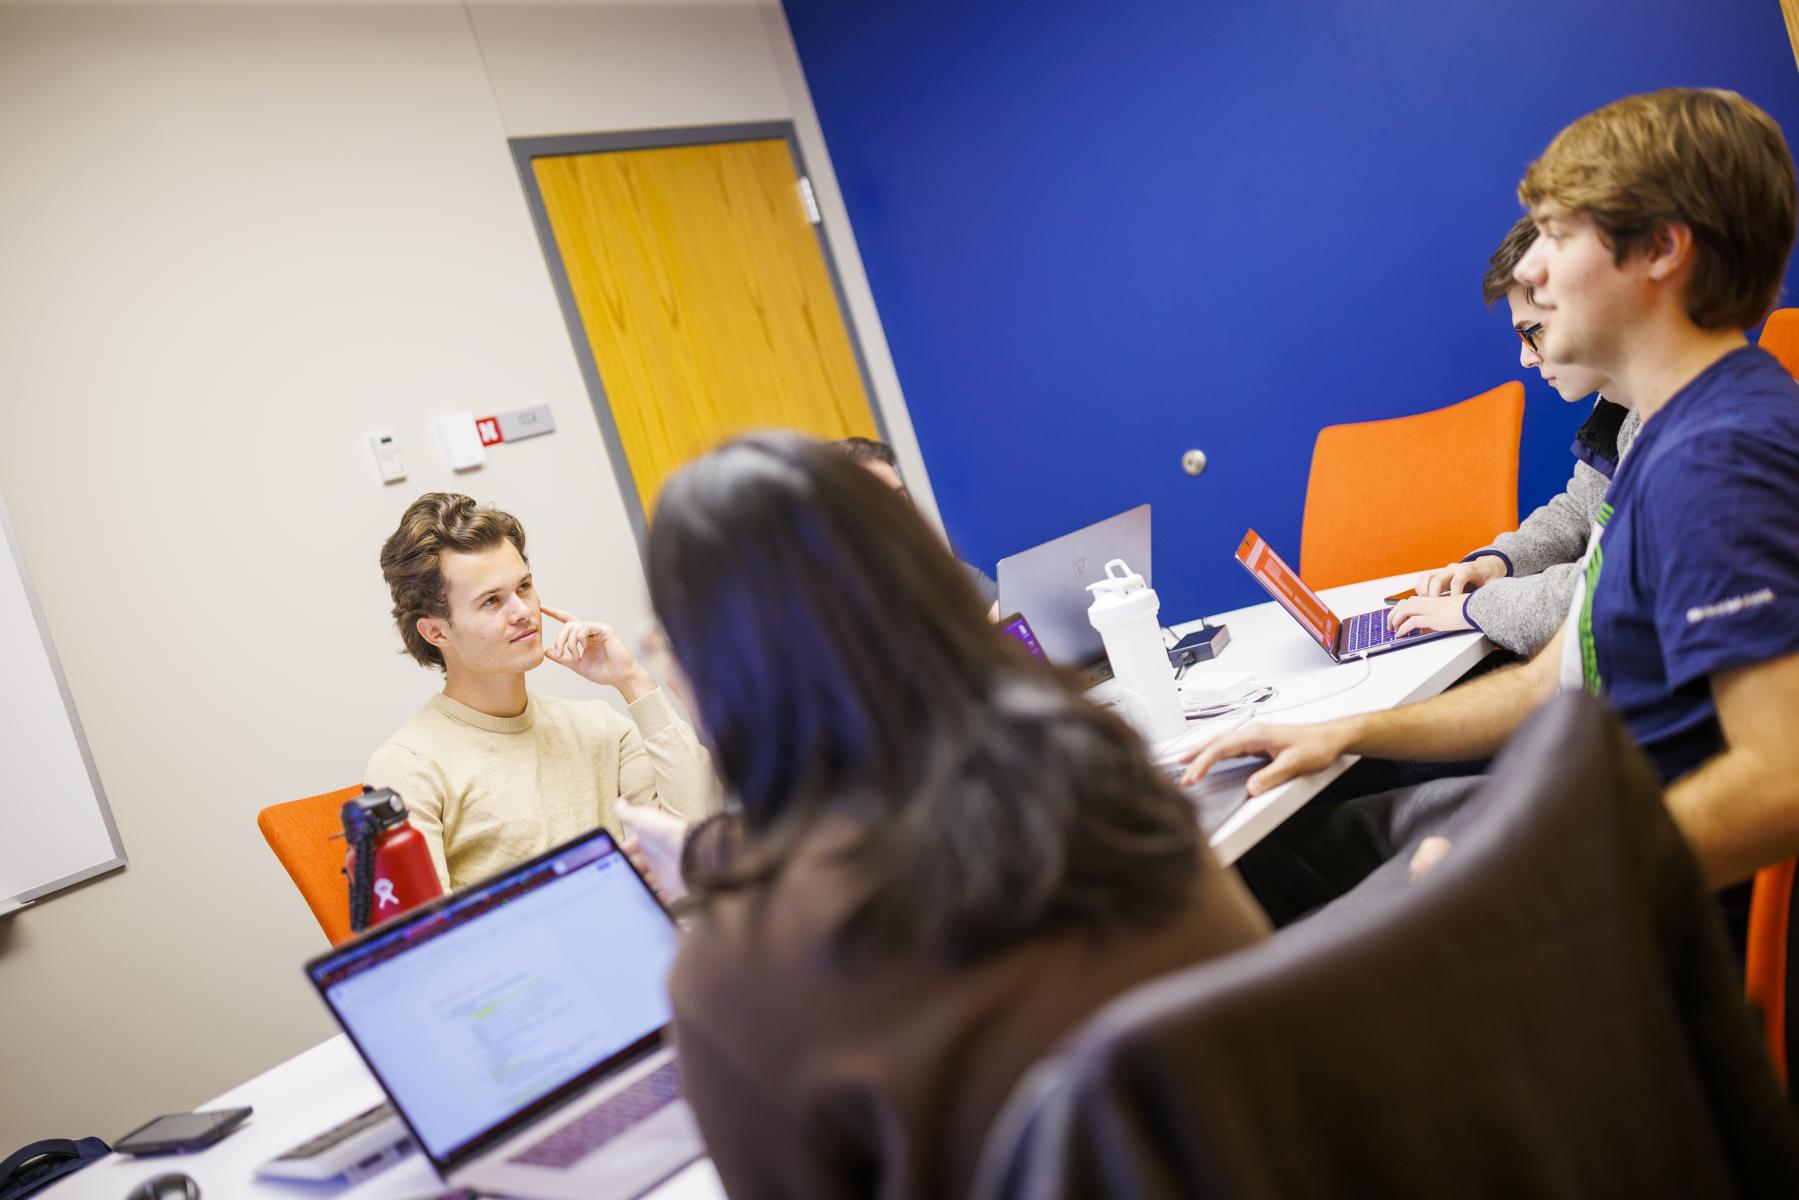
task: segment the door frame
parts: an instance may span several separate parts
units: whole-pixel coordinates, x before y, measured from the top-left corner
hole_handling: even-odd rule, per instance
[[[798,178],[811,179],[791,120],[598,133],[508,138],[508,142],[582,376],[602,435],[640,555],[647,567],[648,523],[591,346],[557,244],[532,164],[536,158],[778,139],[786,141]],[[813,227],[877,432],[884,441],[890,438],[866,361],[862,340],[851,313],[821,214]]]

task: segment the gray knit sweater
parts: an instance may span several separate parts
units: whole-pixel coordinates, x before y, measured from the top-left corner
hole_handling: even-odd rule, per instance
[[[1566,489],[1528,516],[1516,531],[1499,535],[1490,546],[1468,557],[1495,550],[1510,560],[1511,574],[1473,591],[1463,611],[1498,646],[1529,657],[1549,642],[1565,620],[1594,521],[1609,488],[1609,478],[1585,462],[1577,461]],[[1627,414],[1617,434],[1617,460],[1620,464],[1641,427],[1641,419],[1634,410]]]

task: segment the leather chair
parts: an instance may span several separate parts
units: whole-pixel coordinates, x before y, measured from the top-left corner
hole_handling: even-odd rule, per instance
[[[348,882],[342,870],[347,848],[342,838],[341,805],[362,793],[361,784],[334,791],[261,809],[256,820],[263,836],[294,882],[333,946],[351,938]]]
[[[1305,501],[1299,571],[1305,582],[1319,589],[1410,571],[1424,570],[1456,560],[1518,524],[1517,484],[1524,392],[1521,382],[1513,381],[1446,408],[1400,418],[1327,426],[1316,437]],[[1430,499],[1428,503],[1398,504],[1407,495]]]
[[[1602,701],[1570,692],[1539,711],[1496,760],[1491,780],[1449,825],[1449,854],[1419,881],[1394,872],[1388,890],[1298,923],[1263,945],[1145,986],[1113,1003],[1021,1083],[990,1134],[974,1193],[988,1200],[1108,1195],[1272,1197],[1607,1196],[1799,1196],[1799,1124],[1779,1089],[1745,1007],[1716,900],[1663,805],[1655,774]]]

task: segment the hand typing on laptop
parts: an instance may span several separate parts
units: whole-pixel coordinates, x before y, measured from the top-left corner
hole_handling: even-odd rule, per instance
[[[1466,592],[1441,595],[1418,595],[1399,602],[1389,612],[1389,622],[1398,637],[1416,632],[1466,630],[1473,628],[1465,613]]]
[[[1467,594],[1495,579],[1505,577],[1506,569],[1503,561],[1494,555],[1484,555],[1471,561],[1453,563],[1421,575],[1415,587],[1416,594],[1397,603],[1390,611],[1389,622],[1397,635],[1402,636],[1412,632],[1464,630],[1474,628],[1466,613]]]

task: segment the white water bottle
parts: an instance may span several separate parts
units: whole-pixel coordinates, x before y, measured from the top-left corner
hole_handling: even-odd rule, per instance
[[[1183,707],[1161,634],[1158,596],[1139,574],[1134,573],[1122,559],[1108,561],[1103,579],[1087,586],[1093,597],[1088,619],[1101,636],[1113,671],[1124,716],[1152,746],[1181,736],[1187,731]]]

